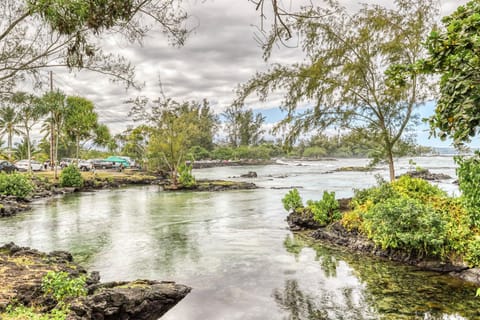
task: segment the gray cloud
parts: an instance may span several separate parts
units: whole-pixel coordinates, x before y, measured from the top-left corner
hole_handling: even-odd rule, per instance
[[[192,16],[188,24],[195,28],[183,48],[172,48],[164,36],[155,30],[143,41],[143,45],[127,44],[116,37],[107,37],[101,45],[107,50],[124,55],[136,66],[138,80],[145,83],[145,87],[140,91],[134,90],[125,91],[119,84],[115,84],[96,74],[81,72],[74,76],[63,72],[57,72],[55,78],[56,86],[68,93],[84,96],[94,101],[99,111],[101,121],[111,126],[114,132],[119,132],[132,123],[128,118],[129,107],[122,102],[127,99],[141,94],[154,98],[159,96],[159,79],[161,79],[165,93],[176,100],[209,99],[215,109],[220,112],[234,100],[234,91],[238,84],[246,82],[258,71],[266,70],[269,66],[262,59],[261,49],[254,38],[260,19],[252,3],[246,0],[208,0],[186,2],[187,10]],[[299,50],[281,50],[276,57],[276,61],[285,63],[302,61],[303,57]],[[449,13],[467,0],[442,0],[442,14]],[[269,103],[263,104],[252,98],[249,102],[256,108],[278,106],[279,96],[272,98]],[[358,6],[359,1],[343,1],[345,6],[352,9]],[[376,3],[392,3],[378,0],[363,2]]]

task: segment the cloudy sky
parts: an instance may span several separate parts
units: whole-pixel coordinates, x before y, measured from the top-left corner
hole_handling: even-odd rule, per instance
[[[268,66],[262,59],[262,52],[255,38],[260,20],[253,4],[247,0],[185,0],[185,7],[191,16],[189,24],[195,27],[185,45],[180,48],[170,47],[166,38],[157,32],[151,32],[142,45],[126,43],[117,39],[107,39],[104,47],[121,54],[128,58],[136,67],[137,79],[145,83],[144,88],[140,91],[130,89],[126,91],[122,85],[112,83],[96,74],[82,72],[73,76],[58,70],[54,73],[54,85],[68,94],[74,94],[86,97],[94,102],[100,114],[100,120],[110,126],[115,134],[121,131],[130,123],[128,116],[129,107],[123,103],[127,98],[142,95],[154,98],[159,96],[159,80],[160,78],[166,95],[180,101],[208,99],[215,111],[220,112],[231,103],[235,96],[234,91],[238,84],[246,82],[258,71],[266,70]],[[280,115],[277,111],[278,101],[274,99],[265,105],[252,100],[250,107],[263,112],[267,117],[268,126],[279,119]],[[272,62],[291,63],[301,61],[302,57],[298,50],[280,50]],[[443,15],[451,13],[458,5],[466,3],[466,0],[440,0]],[[442,145],[439,141],[426,141],[426,133],[421,133],[420,143],[427,145]],[[345,0],[341,3],[353,10],[358,7],[359,1]],[[392,4],[391,0],[363,0],[364,3]],[[284,3],[297,3],[301,0],[284,0]]]

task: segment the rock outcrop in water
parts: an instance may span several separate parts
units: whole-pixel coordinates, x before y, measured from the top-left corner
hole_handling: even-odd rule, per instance
[[[101,319],[139,319],[152,320],[157,319],[174,306],[190,292],[192,288],[172,282],[164,282],[144,280],[139,280],[131,282],[122,282],[100,283],[98,273],[92,272],[87,279],[88,296],[73,300],[68,318],[74,320]],[[23,305],[40,307],[45,312],[55,307],[55,301],[44,294],[41,288],[42,279],[48,271],[59,271],[66,272],[72,276],[87,275],[87,271],[82,267],[74,262],[71,254],[63,251],[58,251],[47,254],[27,247],[20,247],[12,243],[0,247],[0,314],[13,300]]]
[[[70,307],[71,313],[68,320],[81,320],[96,319],[103,320],[126,319],[154,320],[159,318],[174,306],[190,292],[191,288],[171,282],[163,282],[144,280],[138,280],[131,282],[114,282],[96,285],[88,290],[92,293],[86,297],[79,298]]]

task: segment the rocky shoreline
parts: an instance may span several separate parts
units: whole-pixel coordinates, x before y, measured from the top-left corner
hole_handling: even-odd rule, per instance
[[[146,280],[139,280],[128,282],[119,282],[101,283],[98,272],[93,272],[88,275],[86,283],[87,295],[76,299],[72,301],[67,319],[76,320],[99,319],[138,319],[153,320],[159,318],[180,301],[191,291],[190,287],[172,282],[166,282]],[[20,247],[12,243],[0,247],[0,314],[13,301],[27,307],[34,306],[46,313],[55,307],[56,302],[42,290],[42,279],[49,271],[64,272],[73,277],[87,275],[87,271],[81,266],[75,263],[70,253],[63,251],[56,251],[47,254],[27,247]]]
[[[247,190],[259,188],[254,183],[238,181],[214,180],[199,180],[196,186],[192,188],[187,188],[177,187],[175,188],[169,187],[170,180],[160,175],[137,174],[132,175],[126,174],[119,174],[108,176],[93,176],[93,178],[83,180],[85,185],[81,188],[75,188],[61,187],[56,183],[52,183],[48,182],[44,179],[37,177],[31,178],[36,188],[30,197],[23,199],[12,196],[8,196],[0,195],[0,218],[5,217],[9,217],[31,209],[31,204],[33,201],[76,192],[90,192],[105,189],[115,189],[135,185],[157,185],[168,191],[208,191],[213,192],[233,190]]]
[[[388,260],[399,262],[416,267],[423,270],[433,271],[447,274],[475,284],[480,285],[480,268],[470,268],[461,261],[455,262],[450,262],[442,261],[437,258],[399,250],[382,250],[364,236],[355,232],[350,232],[337,222],[325,227],[321,227],[314,221],[312,216],[307,214],[300,215],[292,212],[288,215],[287,220],[289,227],[293,232],[300,231],[307,231],[308,235],[311,239],[339,247],[346,248],[351,251]]]

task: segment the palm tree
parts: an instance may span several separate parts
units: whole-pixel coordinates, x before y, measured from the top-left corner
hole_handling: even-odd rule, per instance
[[[16,135],[21,134],[21,131],[17,127],[19,121],[19,117],[17,115],[17,111],[11,106],[4,106],[0,108],[0,135],[2,136],[7,135],[7,148],[8,158],[11,162],[12,156],[12,146],[13,136]]]
[[[43,106],[40,102],[39,98],[33,95],[22,92],[17,92],[12,96],[12,101],[18,108],[18,121],[23,130],[24,142],[26,149],[26,155],[29,162],[29,172],[31,169],[30,163],[32,155],[32,148],[31,144],[30,133],[34,125],[39,121],[41,117],[45,114]]]

